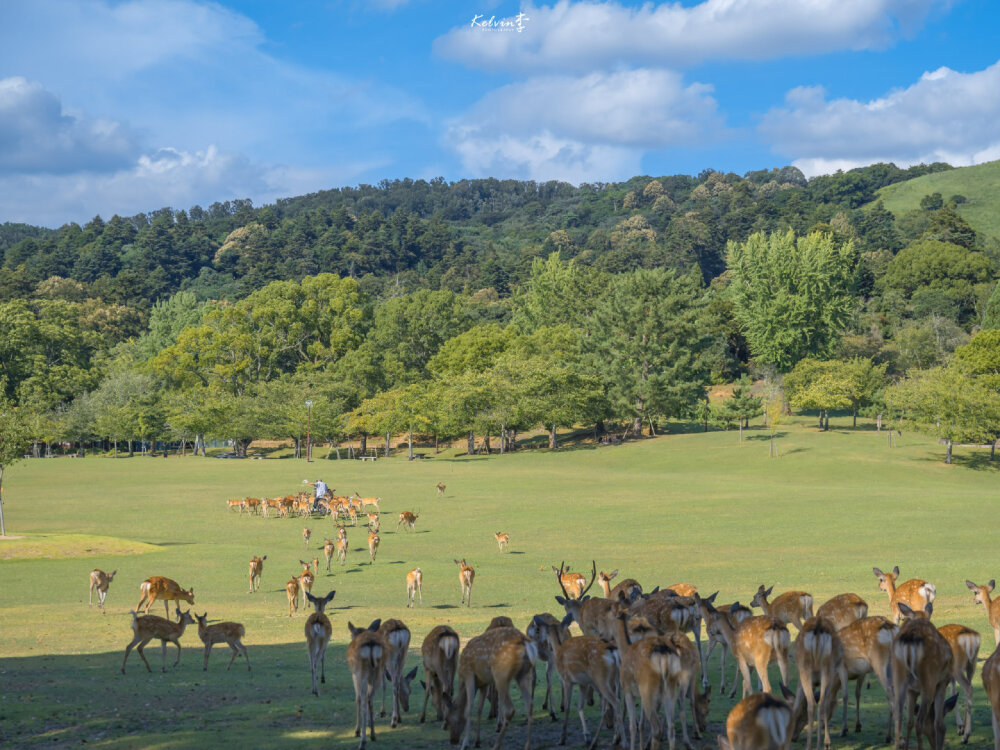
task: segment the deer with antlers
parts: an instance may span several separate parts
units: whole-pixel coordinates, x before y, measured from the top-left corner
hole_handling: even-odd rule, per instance
[[[527,720],[525,750],[531,748],[532,688],[537,650],[535,644],[516,628],[504,627],[489,630],[469,641],[459,659],[457,692],[454,702],[446,693],[442,696],[451,741],[454,745],[461,741],[461,750],[471,746],[472,710],[477,692],[493,685],[498,695],[500,726],[493,750],[498,750],[515,714],[509,690],[511,681],[517,683],[524,703]],[[479,746],[480,721],[477,721],[475,744]],[[480,720],[482,704],[480,700]]]
[[[994,742],[994,750],[1000,750],[1000,648],[997,648],[983,664],[981,676],[984,689],[986,693],[991,707]]]
[[[368,545],[370,556],[370,564],[373,564],[375,560],[380,542],[380,538],[378,534],[374,532],[370,532],[368,538]]]
[[[229,671],[236,657],[242,654],[247,663],[248,671],[252,670],[247,650],[241,640],[245,635],[245,629],[242,624],[233,622],[223,622],[211,625],[207,625],[207,612],[201,615],[195,614],[198,626],[199,637],[204,645],[204,658],[203,671],[207,671],[210,653],[213,645],[219,643],[225,643],[230,647],[232,654],[227,670]]]
[[[121,669],[122,674],[125,674],[125,666],[129,655],[134,646],[147,667],[147,671],[151,672],[150,666],[144,655],[144,647],[154,638],[161,640],[161,646],[162,664],[161,671],[165,672],[166,648],[167,642],[173,642],[177,648],[177,657],[173,666],[176,667],[179,663],[181,652],[179,640],[183,634],[187,625],[196,623],[190,614],[190,610],[181,613],[178,607],[179,621],[176,623],[168,619],[152,615],[138,617],[136,611],[131,611],[132,619],[131,627],[134,633],[134,638],[126,648]]]
[[[437,713],[437,720],[442,721],[444,717],[443,695],[451,697],[459,656],[460,639],[456,631],[448,625],[438,625],[428,633],[421,645],[421,653],[425,674],[425,698],[419,723],[425,723],[428,699],[433,698],[434,706]]]
[[[99,569],[95,569],[90,572],[89,579],[90,586],[89,593],[89,602],[88,607],[92,607],[93,594],[96,588],[98,595],[99,608],[104,614],[105,610],[105,599],[111,583],[118,570],[115,570],[108,574]]]
[[[259,590],[263,566],[263,562],[267,559],[266,555],[259,557],[251,557],[248,567],[250,583],[250,589],[249,593],[254,593]]]
[[[467,565],[464,558],[460,561],[455,558],[454,563],[459,566],[459,576],[462,593],[462,598],[461,603],[471,607],[471,592],[475,576],[475,571],[471,566]]]
[[[366,628],[358,628],[348,623],[351,640],[346,653],[347,664],[351,673],[356,697],[356,719],[355,736],[361,736],[360,749],[366,747],[366,734],[370,734],[371,739],[375,742],[373,699],[374,693],[382,678],[385,667],[386,656],[384,643],[378,632],[382,621],[376,619]]]
[[[409,511],[404,511],[400,513],[397,524],[396,530],[397,532],[401,524],[406,531],[407,527],[412,532],[415,524],[420,515]]]
[[[335,597],[336,591],[332,590],[324,597],[315,597],[310,594],[305,595],[314,608],[314,612],[309,615],[304,627],[308,656],[312,679],[312,691],[314,695],[319,696],[319,691],[317,679],[317,669],[320,673],[320,682],[325,683],[325,655],[332,633],[332,626],[328,617],[325,613],[325,607]]]
[[[812,747],[813,722],[816,721],[816,743],[819,748],[821,728],[824,738],[824,748],[830,748],[829,720],[834,696],[833,682],[837,679],[847,694],[847,674],[844,662],[844,650],[833,622],[822,617],[810,617],[803,625],[795,642],[795,655],[800,687],[799,695],[805,701],[807,710],[806,739],[806,750]],[[813,687],[819,682],[819,697],[814,696]]]
[[[182,600],[190,604],[194,604],[193,586],[190,590],[183,590],[176,581],[165,577],[153,576],[145,580],[140,586],[141,597],[135,609],[137,610],[146,602],[144,614],[148,614],[149,609],[156,600],[163,600],[165,607],[165,612],[169,618],[169,601],[178,602]]]
[[[751,601],[750,607],[760,607],[765,615],[776,618],[787,624],[794,624],[797,630],[802,631],[802,622],[812,617],[813,598],[810,594],[800,591],[789,591],[778,596],[772,602],[768,602],[768,598],[773,590],[773,587],[766,589],[761,585]]]
[[[408,603],[408,608],[414,608],[417,595],[422,606],[422,572],[419,568],[415,568],[408,572],[406,579]]]
[[[887,593],[890,600],[891,617],[895,623],[899,624],[902,616],[898,605],[903,602],[911,611],[927,612],[928,618],[932,613],[932,604],[936,595],[936,586],[921,579],[911,579],[897,586],[896,582],[900,573],[898,565],[890,572],[886,573],[876,567],[872,569],[879,582],[879,589]]]
[[[378,633],[385,647],[385,676],[391,685],[393,703],[390,724],[394,728],[400,723],[402,712],[408,712],[409,706],[410,684],[418,672],[416,666],[404,676],[403,671],[411,637],[410,631],[401,620],[389,619],[381,622]],[[382,682],[382,701],[380,716],[385,717],[386,681]]]
[[[286,584],[285,588],[288,602],[288,616],[291,617],[293,609],[297,612],[298,606],[300,583],[300,578],[294,575]]]
[[[495,532],[494,536],[498,544],[499,550],[503,554],[505,547],[509,552],[509,534],[505,532],[503,533],[499,532]]]
[[[966,585],[974,594],[974,604],[982,604],[985,608],[989,623],[994,630],[995,642],[995,647],[1000,648],[1000,599],[995,600],[991,600],[990,594],[994,591],[995,581],[991,579],[985,586],[979,586],[971,581],[966,579]]]
[[[944,718],[944,704],[947,685],[951,681],[953,656],[950,645],[926,617],[917,616],[904,601],[896,601],[900,616],[908,618],[900,627],[893,641],[891,663],[892,680],[894,695],[894,718],[896,746],[908,745],[910,732],[913,725],[915,705],[918,698],[920,702],[917,723],[920,728],[927,723],[932,724],[933,738],[932,742],[933,750],[940,750],[943,746],[945,733]],[[906,714],[905,736],[903,719]]]

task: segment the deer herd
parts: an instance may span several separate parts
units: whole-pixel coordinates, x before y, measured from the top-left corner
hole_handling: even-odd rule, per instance
[[[664,741],[670,749],[705,737],[712,689],[706,666],[716,647],[722,647],[717,695],[734,699],[738,686],[743,690],[717,739],[719,750],[781,750],[805,735],[805,750],[830,748],[838,692],[843,691],[840,736],[848,736],[849,682],[855,681],[855,732],[861,731],[861,687],[874,676],[884,692],[885,743],[907,749],[914,734],[917,747],[944,748],[947,712],[954,708],[958,736],[967,744],[972,730],[973,678],[982,641],[978,632],[961,624],[932,625],[936,586],[918,578],[900,582],[898,566],[887,572],[873,567],[879,589],[888,596],[888,617],[869,614],[869,604],[855,592],[839,594],[816,607],[811,594],[795,590],[774,594],[772,586],[747,593],[749,604],[717,602],[718,592],[702,597],[696,587],[682,582],[647,590],[635,579],[617,580],[619,570],[582,574],[552,565],[561,614],[535,613],[521,632],[508,617],[498,617],[462,649],[459,634],[447,624],[432,628],[419,649],[425,677],[420,724],[426,721],[428,702],[455,745],[479,747],[482,712],[487,701],[498,723],[493,748],[498,750],[516,715],[509,688],[516,683],[525,715],[525,750],[530,750],[537,661],[545,662],[545,691],[541,706],[554,722],[562,710],[561,745],[573,738],[594,749],[604,726],[611,731],[613,746],[656,750]],[[410,686],[418,670],[404,671],[412,634],[401,620],[385,618],[360,627],[347,623],[350,638],[345,655],[357,698],[355,732],[363,749],[376,734],[375,695],[382,688],[380,717],[386,716],[386,693],[391,694],[390,726],[396,727],[409,710]],[[142,649],[155,638],[161,642],[164,672],[168,641],[177,647],[176,667],[186,626],[197,624],[207,670],[212,644],[226,643],[232,652],[227,671],[239,655],[250,665],[241,623],[208,624],[207,615],[180,611],[179,602],[194,603],[194,591],[156,575],[143,582],[131,625],[134,637],[126,648],[121,672],[133,647],[151,672]],[[304,628],[313,695],[325,680],[325,654],[334,631],[325,609],[337,592],[318,598],[311,593],[320,561],[299,560],[303,570],[286,583],[289,616],[309,602],[313,607]],[[379,498],[363,498],[321,499],[333,520],[356,518],[369,506],[369,560],[374,563],[379,545]],[[1000,750],[1000,647],[983,663],[981,680],[991,706],[995,750]],[[991,599],[995,581],[982,585],[967,581],[975,605],[982,605],[1000,646],[1000,599]],[[327,572],[335,555],[343,567],[348,549],[346,524],[338,523],[337,537],[322,540]],[[407,609],[422,604],[423,573],[418,566],[406,573]],[[475,571],[464,559],[457,560],[462,605],[470,607]],[[101,611],[116,571],[90,573],[91,607],[95,588]],[[259,591],[265,555],[249,562],[250,594]],[[419,513],[402,512],[395,529],[413,530]],[[237,504],[239,509],[281,507],[249,498]],[[584,706],[599,703],[601,718],[589,726]],[[578,737],[569,728],[574,691],[577,695]],[[147,614],[156,600],[164,601],[167,618]],[[494,533],[501,554],[509,548],[509,535]],[[776,661],[780,680],[774,687],[768,666]],[[736,662],[736,675],[727,675],[727,654]],[[587,595],[597,581],[604,597]],[[170,618],[170,602],[175,602],[176,620]],[[311,530],[302,530],[307,549]],[[558,704],[553,683],[562,690]]]

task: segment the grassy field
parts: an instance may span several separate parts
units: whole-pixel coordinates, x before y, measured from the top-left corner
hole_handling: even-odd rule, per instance
[[[878,192],[888,209],[898,216],[907,211],[918,209],[920,201],[924,196],[938,191],[946,202],[952,195],[961,194],[967,198],[969,202],[957,206],[957,211],[978,233],[1000,239],[1000,160],[987,163],[931,174],[885,187]]]
[[[1000,475],[983,450],[957,448],[955,465],[942,464],[942,447],[918,435],[903,435],[892,448],[868,426],[851,429],[844,418],[827,434],[798,421],[781,428],[778,459],[769,460],[764,431],[752,429],[741,446],[734,432],[674,434],[622,446],[523,452],[506,456],[305,463],[299,460],[227,461],[201,458],[59,459],[26,461],[7,473],[4,489],[7,530],[23,538],[0,543],[0,747],[202,748],[209,747],[341,747],[353,745],[353,692],[344,662],[348,624],[395,616],[409,623],[414,636],[408,665],[417,665],[422,636],[436,624],[450,622],[465,638],[477,634],[495,615],[509,615],[523,628],[535,612],[559,611],[551,566],[565,560],[575,568],[617,569],[650,587],[687,581],[725,601],[748,601],[759,584],[808,590],[819,603],[838,592],[856,591],[869,601],[872,615],[889,613],[871,568],[899,565],[904,578],[920,576],[936,583],[935,623],[962,622],[983,633],[982,656],[993,651],[993,634],[963,581],[983,581],[1000,575],[1000,550],[991,536]],[[303,632],[305,613],[288,618],[284,584],[299,569],[298,560],[322,555],[323,537],[335,534],[331,520],[312,519],[313,541],[304,549],[301,521],[241,517],[225,508],[227,497],[294,493],[319,475],[339,492],[382,496],[385,515],[379,559],[370,566],[363,531],[350,529],[348,564],[320,574],[313,592],[338,591],[328,611],[335,629],[320,699],[311,695]],[[161,675],[159,648],[149,647],[150,675],[134,653],[123,677],[119,671],[141,580],[162,574],[194,588],[197,613],[245,623],[253,677],[240,659],[225,673],[228,649],[217,647],[206,674],[195,628],[184,634],[181,666]],[[442,747],[448,738],[436,724],[416,724],[424,693],[415,682],[411,711],[396,730],[380,720],[379,747]],[[877,685],[865,694],[865,733],[835,740],[835,748],[879,747],[884,718]],[[108,595],[106,616],[87,608],[88,574],[93,567],[118,571]],[[972,747],[991,743],[989,714],[977,673]],[[465,557],[477,570],[471,608],[461,607],[455,558]],[[405,573],[417,565],[424,571],[424,606],[405,609]],[[248,595],[247,560],[266,553],[262,590]],[[540,710],[536,703],[536,746],[554,746],[559,736]],[[708,749],[733,702],[713,702]],[[415,533],[392,532],[401,510],[420,511]],[[506,746],[523,745],[523,717],[519,711]],[[493,532],[510,533],[510,554],[499,554]],[[580,746],[579,723],[572,716],[570,743]],[[445,497],[437,497],[436,482],[447,484]]]

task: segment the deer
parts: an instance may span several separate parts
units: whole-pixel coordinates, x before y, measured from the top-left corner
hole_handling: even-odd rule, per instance
[[[729,712],[726,723],[727,738],[718,737],[720,750],[789,750],[791,741],[791,730],[792,710],[788,703],[768,693],[758,693],[743,699]],[[788,698],[792,694],[786,689]]]
[[[261,498],[244,498],[243,503],[243,509],[245,509],[248,515],[252,512],[255,515],[257,515],[261,506]]]
[[[816,616],[825,618],[831,621],[837,631],[868,616],[868,605],[861,597],[854,593],[843,593],[832,598],[820,606],[816,611]]]
[[[325,613],[325,608],[335,596],[336,591],[332,590],[324,597],[315,597],[309,593],[305,595],[314,608],[314,612],[307,619],[304,628],[312,680],[312,691],[314,695],[319,696],[319,691],[317,679],[317,666],[320,673],[320,682],[325,683],[325,655],[332,633],[332,626],[328,617]]]
[[[452,745],[461,741],[461,750],[471,747],[472,710],[477,692],[493,685],[498,695],[500,726],[493,750],[499,750],[515,712],[509,691],[511,681],[518,683],[527,718],[525,750],[530,750],[531,742],[532,698],[531,691],[534,678],[534,664],[537,658],[537,646],[516,628],[495,628],[473,638],[468,642],[459,659],[457,692],[454,700],[445,693],[442,698]],[[475,743],[478,747],[481,721],[477,721]],[[478,713],[481,720],[482,703],[481,699]]]
[[[326,569],[328,573],[330,570],[331,562],[335,554],[336,548],[336,543],[332,540],[328,538],[324,538],[324,554],[326,561]]]
[[[988,698],[991,707],[994,742],[994,750],[1000,750],[1000,648],[997,648],[985,662],[983,666],[981,675],[983,686]]]
[[[141,597],[135,609],[137,610],[146,602],[144,614],[148,614],[150,608],[156,599],[163,600],[166,613],[169,618],[169,601],[179,602],[183,600],[189,604],[194,605],[193,587],[188,590],[182,589],[177,582],[165,577],[153,576],[145,580],[140,586]]]
[[[393,704],[390,722],[390,726],[394,728],[401,722],[401,713],[409,711],[410,684],[418,672],[416,666],[404,676],[403,671],[411,637],[410,631],[401,620],[389,619],[381,622],[377,632],[385,648],[385,676],[392,687]],[[382,681],[382,701],[380,716],[385,717],[386,682]]]
[[[813,724],[816,720],[816,746],[820,746],[820,732],[822,728],[824,749],[830,749],[829,720],[834,697],[833,682],[838,679],[847,696],[847,673],[844,662],[844,650],[833,621],[820,617],[811,617],[803,624],[795,643],[795,657],[799,675],[800,695],[805,701],[807,710],[806,739],[806,750],[812,747]],[[819,695],[814,697],[813,688],[819,682]]]
[[[415,608],[415,598],[419,595],[420,604],[422,605],[422,572],[419,567],[408,572],[406,579],[408,602],[408,608]]]
[[[234,509],[238,510],[241,516],[244,506],[244,500],[241,498],[237,498],[233,499],[227,499],[227,509],[231,511]]]
[[[378,632],[381,621],[375,620],[366,628],[358,628],[349,622],[348,627],[351,634],[351,641],[347,649],[346,658],[352,677],[356,698],[356,719],[355,736],[360,736],[361,740],[359,747],[363,749],[366,745],[366,729],[375,742],[373,699],[374,693],[382,678],[385,667],[386,655],[384,643]]]
[[[251,557],[249,564],[250,591],[247,593],[254,593],[259,590],[263,565],[263,561],[267,559],[266,554],[262,557]]]
[[[125,674],[125,666],[130,653],[134,646],[147,667],[147,671],[151,672],[150,666],[144,655],[144,648],[153,637],[161,640],[162,667],[160,671],[165,672],[166,646],[168,641],[174,643],[177,648],[177,657],[173,666],[176,667],[179,663],[181,652],[179,640],[183,634],[187,625],[196,623],[190,614],[190,609],[181,614],[178,607],[179,620],[177,623],[154,615],[138,616],[135,610],[131,610],[132,620],[131,626],[134,633],[134,638],[126,648],[121,669],[122,674]]]
[[[400,513],[396,529],[397,533],[400,526],[402,524],[405,531],[408,527],[411,532],[414,528],[415,523],[419,516],[419,514],[415,514],[409,511],[405,511]]]
[[[750,664],[752,661],[765,692],[772,692],[767,672],[767,667],[771,661],[777,661],[783,687],[788,684],[788,655],[790,644],[790,635],[786,624],[777,618],[763,615],[747,617],[734,628],[726,618],[719,618],[714,621],[732,645],[732,650],[743,678],[743,698],[753,692],[750,676]],[[739,680],[735,680],[729,693],[729,697],[734,697]]]
[[[673,591],[677,596],[686,597],[694,597],[694,595],[698,593],[698,589],[694,585],[685,583],[678,583],[666,587],[666,591]]]
[[[285,588],[288,601],[288,616],[291,617],[293,609],[298,610],[298,604],[300,584],[300,579],[294,575],[286,584]]]
[[[793,624],[799,632],[803,628],[802,622],[812,617],[813,598],[810,594],[800,591],[791,591],[783,593],[769,603],[768,598],[773,590],[773,587],[766,589],[761,585],[751,601],[750,607],[760,607],[766,615],[776,618],[787,624]]]
[[[471,607],[471,591],[475,576],[475,571],[471,566],[467,565],[464,558],[460,561],[454,558],[453,562],[459,566],[459,576],[462,593],[462,599],[461,603]]]
[[[378,534],[370,531],[368,538],[368,545],[370,556],[370,564],[374,563],[376,556],[378,547],[380,542],[380,538]]]
[[[722,649],[720,663],[720,693],[725,692],[726,676],[725,666],[727,652],[733,652],[733,645],[730,638],[739,624],[745,619],[752,616],[751,610],[737,601],[731,604],[714,607],[713,602],[718,592],[710,597],[698,600],[706,624],[707,644],[707,649],[704,655],[704,661],[707,666],[712,653],[717,645],[722,644]],[[709,685],[706,668],[702,675],[702,683],[703,689],[707,689]],[[728,627],[724,629],[718,622],[719,618],[725,618]],[[738,679],[738,674],[734,679]]]
[[[507,533],[495,532],[494,536],[498,544],[499,550],[502,554],[506,546],[508,553],[509,551],[509,534]]]
[[[436,484],[437,493],[438,497],[444,495],[446,488],[445,484],[440,482]]]
[[[618,591],[622,591],[627,599],[632,600],[633,596],[633,591],[637,591],[637,595],[642,593],[642,586],[634,579],[629,578],[623,580],[613,588],[610,585],[610,581],[614,579],[618,574],[618,568],[608,573],[602,571],[598,573],[597,580],[603,591],[606,599],[618,599]]]
[[[338,537],[337,544],[337,557],[342,567],[346,564],[346,555],[348,548],[348,544],[346,534],[342,537]]]
[[[971,733],[972,723],[972,679],[978,659],[978,654],[982,639],[978,632],[960,624],[948,624],[938,628],[938,632],[946,639],[952,651],[952,662],[951,679],[954,695],[957,696],[959,685],[962,689],[965,708],[964,717],[956,711],[956,722],[959,732],[963,738],[963,744],[967,744]]]
[[[299,576],[299,588],[301,595],[301,605],[304,610],[306,601],[305,593],[311,593],[311,589],[314,582],[314,576],[311,569],[311,563],[299,559],[299,563],[303,566],[303,570]]]
[[[96,588],[98,596],[99,609],[105,614],[105,602],[107,593],[110,585],[118,570],[115,570],[108,574],[99,569],[95,569],[90,572],[89,579],[90,586],[89,593],[89,601],[88,608],[92,607],[93,595]]]
[[[900,616],[908,618],[899,628],[892,645],[891,667],[894,702],[895,743],[897,747],[909,744],[909,734],[913,724],[915,703],[918,696],[920,702],[917,720],[918,727],[931,724],[933,737],[931,744],[934,750],[939,750],[943,747],[945,731],[944,720],[944,705],[946,688],[952,677],[953,652],[947,641],[929,621],[926,616],[917,616],[905,602],[898,600],[896,604]],[[906,715],[906,735],[902,732],[904,711]],[[918,746],[922,742],[918,729]],[[924,609],[923,615],[930,614]]]
[[[349,503],[346,507],[346,512],[347,516],[350,521],[352,526],[358,526],[358,512],[353,504]]]
[[[886,744],[892,741],[893,693],[890,668],[892,645],[897,629],[896,624],[881,615],[859,619],[836,632],[843,648],[843,659],[848,681],[854,680],[856,684],[855,692],[856,712],[855,732],[861,732],[860,705],[861,689],[867,675],[874,673],[885,693],[888,711],[885,739]],[[849,697],[845,687],[843,703],[843,712],[841,736],[847,736],[847,717]],[[835,694],[838,685],[833,685]]]
[[[307,528],[302,528],[302,537],[304,542],[304,546],[307,548],[311,537],[311,529]]]
[[[207,670],[210,653],[213,645],[224,642],[230,647],[232,654],[227,670],[229,671],[236,657],[242,654],[247,663],[248,671],[251,671],[251,665],[247,651],[241,640],[245,635],[245,629],[242,624],[233,622],[223,622],[211,625],[207,625],[207,611],[201,615],[195,614],[198,626],[198,634],[205,647],[204,652],[203,672]]]
[[[355,492],[354,496],[354,501],[359,512],[362,512],[364,508],[369,506],[374,507],[376,511],[380,512],[380,503],[383,499],[380,497],[360,497],[359,493]]]
[[[425,698],[419,722],[425,723],[428,699],[433,697],[438,722],[444,719],[443,706],[443,695],[452,696],[454,680],[458,664],[460,640],[456,631],[448,625],[438,625],[427,634],[421,645],[421,653],[425,676]]]
[[[280,513],[280,509],[282,505],[283,498],[279,497],[274,498],[262,499],[261,507],[265,518],[269,517],[269,509],[273,508],[275,511]]]
[[[380,515],[377,511],[376,513],[367,513],[368,523],[369,530],[378,533],[380,526]]]
[[[562,562],[558,570],[552,565],[552,570],[557,573],[558,580],[567,599],[580,599],[593,583],[593,578],[590,585],[586,585],[586,576],[579,573],[570,573],[568,568]]]
[[[555,704],[552,698],[552,675],[556,670],[554,646],[570,638],[568,624],[558,619],[549,613],[542,613],[533,616],[525,631],[527,637],[535,643],[538,651],[538,659],[546,662],[546,690],[542,705],[543,710],[548,710],[551,720],[556,722]]]
[[[995,647],[1000,648],[1000,599],[995,600],[991,600],[990,594],[995,589],[995,580],[991,580],[984,586],[979,586],[970,580],[966,580],[966,585],[974,594],[974,604],[982,604],[985,608],[989,623],[994,630],[995,642]]]
[[[706,728],[710,704],[711,686],[700,695],[697,690],[697,684],[701,667],[701,658],[692,642],[682,632],[667,633],[664,637],[679,655],[679,670],[670,674],[668,678],[672,681],[675,698],[680,706],[680,716],[682,731],[682,736],[685,746],[692,747],[688,736],[685,704],[685,700],[691,708],[694,737],[699,740]],[[674,735],[672,721],[668,721],[668,734],[672,739]]]
[[[891,572],[886,573],[876,567],[872,569],[879,582],[879,589],[886,592],[889,596],[891,616],[896,625],[900,623],[901,616],[898,604],[903,602],[911,611],[926,611],[928,615],[932,614],[932,604],[936,595],[936,586],[921,579],[912,579],[900,584],[897,588],[896,581],[899,576],[899,569],[896,565]]]

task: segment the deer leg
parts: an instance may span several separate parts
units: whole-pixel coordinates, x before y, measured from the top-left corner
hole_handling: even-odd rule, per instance
[[[325,652],[328,646],[328,641],[321,646],[319,651],[318,658],[320,663],[321,677],[321,682],[325,684]],[[248,664],[249,666],[249,660],[247,655]],[[246,653],[245,648],[244,651]]]
[[[236,645],[231,643],[230,646],[232,652],[231,659],[227,667],[227,671],[230,671],[231,667],[234,662],[236,657],[240,654],[240,652]]]
[[[475,746],[480,747],[481,722],[484,705],[486,698],[486,688],[481,691],[479,691],[479,701],[477,705],[477,714],[476,735]],[[463,746],[467,746],[467,743],[463,743]],[[474,686],[472,690],[476,690]],[[471,709],[471,702],[470,704],[469,703]]]
[[[550,654],[546,669],[546,693],[542,708],[547,708],[549,712],[552,721],[556,721],[557,719],[554,709],[554,698],[552,694],[552,674],[554,670],[554,654]]]
[[[965,708],[965,727],[963,735],[963,744],[967,744],[971,733],[972,721],[972,695],[973,689],[971,681],[975,667],[975,664],[969,664],[964,675],[965,679],[963,683],[963,688],[965,692],[964,698]]]
[[[751,681],[749,663],[744,659],[738,656],[737,660],[738,666],[743,678],[743,690],[742,697],[744,698],[753,693],[752,685]],[[736,679],[729,694],[729,698],[733,698],[735,694],[738,681]]]
[[[169,605],[169,600],[164,598],[163,603],[164,601],[165,611],[165,615],[166,619],[170,620]]]
[[[535,677],[535,672],[532,665],[525,673],[518,682],[519,688],[524,705],[527,719],[526,722],[526,735],[525,750],[530,750],[531,746],[531,728],[533,709],[533,696]],[[531,686],[527,685],[530,679]]]
[[[147,639],[139,643],[139,644],[136,648],[137,653],[139,654],[147,668],[147,671],[151,673],[151,669],[149,664],[144,654],[144,646],[152,639]]]
[[[352,680],[354,685],[356,696],[356,715],[355,736],[360,736],[362,705],[362,686],[359,675],[352,674]]]
[[[787,687],[789,685],[788,674],[788,653],[779,651],[777,654],[777,659],[781,680],[781,684]],[[766,675],[767,668],[765,664],[765,673]]]
[[[584,713],[585,699],[584,692],[581,685],[580,694],[578,704],[578,714],[581,722],[583,735],[583,742],[588,744],[589,736]],[[597,721],[597,733],[600,729],[601,721]]]
[[[755,667],[761,686],[761,690],[765,692],[772,692],[771,689],[767,668],[768,664],[768,660],[760,660],[764,663],[757,663],[755,660]],[[783,681],[787,683],[783,673],[782,672]]]
[[[569,711],[571,706],[573,687],[573,683],[567,679],[563,679],[563,699],[562,708],[564,715],[563,725],[559,743],[561,745],[565,745],[567,740],[568,721]],[[582,687],[581,689],[581,701],[582,699]]]
[[[204,651],[203,671],[207,671],[207,667],[212,644],[210,642],[205,644]]]
[[[376,738],[375,735],[374,712],[373,707],[375,684],[370,684],[367,693],[367,699],[366,710],[370,737],[373,742]]]
[[[317,655],[311,648],[308,654],[312,681],[312,691],[314,695],[319,696],[317,677],[317,671],[316,667]]]
[[[179,642],[179,638],[174,642],[177,647],[177,655],[176,660],[173,665],[174,668],[179,664],[181,653],[181,647]],[[166,650],[166,641],[163,644],[163,649],[164,655]]]
[[[141,640],[138,638],[134,638],[132,642],[127,645],[124,656],[121,671],[123,675],[125,672],[125,665],[127,661],[129,654],[133,648]]]
[[[424,690],[425,696],[419,722],[421,724],[425,723],[426,719],[427,704],[431,694],[434,689],[434,682],[435,678],[433,673],[428,673],[425,666],[426,681],[424,684]]]
[[[666,720],[668,745],[671,750],[675,750],[676,746],[676,737],[674,717],[676,707],[674,697],[669,691],[664,694],[664,709]]]

